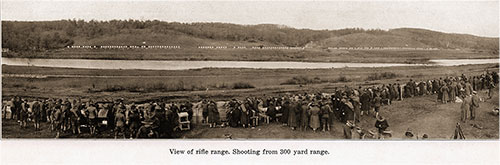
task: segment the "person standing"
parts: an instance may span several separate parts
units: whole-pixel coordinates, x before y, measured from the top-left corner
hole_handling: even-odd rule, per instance
[[[269,116],[270,120],[270,122],[271,122],[276,120],[276,115],[277,111],[276,108],[275,103],[274,101],[270,101],[269,104],[268,108],[266,112],[266,115]]]
[[[457,85],[455,84],[457,84],[454,80],[450,80],[453,82],[449,83],[449,100],[451,103],[455,102],[456,95],[457,91]]]
[[[282,116],[280,118],[280,122],[284,125],[288,125],[288,121],[289,113],[291,106],[289,99],[287,97],[284,102],[280,109],[282,113]]]
[[[117,139],[117,137],[121,132],[123,136],[124,139],[125,137],[125,128],[126,118],[123,112],[123,109],[120,108],[115,116],[115,133],[114,138]]]
[[[442,103],[446,104],[448,102],[449,98],[449,89],[446,83],[444,83],[444,84],[440,89],[440,90],[442,97],[441,99]]]
[[[330,116],[329,115],[332,111],[332,110],[328,104],[329,103],[325,100],[327,99],[323,99],[323,100],[320,105],[321,106],[320,109],[321,116],[322,130],[323,132],[328,131],[330,131],[330,125],[328,121]]]
[[[355,117],[355,123],[360,122],[360,115],[361,117],[360,112],[361,114],[360,109],[361,105],[359,97],[357,95],[353,95],[352,97],[351,95],[350,102],[351,102],[353,106],[353,110]],[[390,101],[390,98],[389,99]]]
[[[22,101],[21,101],[20,97],[17,96],[13,102],[14,106],[13,105],[13,110],[12,114],[14,115],[16,120],[20,123],[21,121],[21,110],[23,109],[22,105]]]
[[[230,107],[229,115],[230,119],[229,120],[229,125],[232,127],[238,127],[238,126],[240,123],[241,114],[241,110],[239,109],[239,105],[236,100],[233,99],[233,101],[229,102],[229,109]]]
[[[316,103],[312,103],[310,106],[309,113],[310,117],[309,126],[313,129],[314,133],[320,126],[320,121],[319,117],[320,109]]]
[[[74,134],[80,134],[81,132],[80,127],[80,123],[81,111],[77,108],[81,107],[77,105],[80,104],[75,101],[77,100],[74,100],[70,112],[70,117],[72,132]]]
[[[246,108],[245,103],[241,104],[239,104],[239,110],[241,111],[240,116],[240,123],[241,123],[243,128],[247,128],[249,124],[249,111],[247,107]]]
[[[296,101],[293,101],[290,105],[289,113],[288,117],[288,121],[287,122],[288,126],[290,126],[292,130],[295,130],[297,126],[297,115],[298,117],[297,112],[299,106],[301,106],[297,104]]]
[[[21,118],[20,123],[20,127],[22,128],[26,128],[27,126],[28,119],[29,115],[29,107],[30,109],[28,102],[24,100],[22,100],[21,103],[21,107],[22,107],[20,111],[20,117],[21,115],[20,120]]]
[[[57,131],[55,139],[60,137],[61,128],[62,116],[61,106],[62,105],[58,104],[55,107],[54,112],[52,114],[53,126],[53,130]]]
[[[360,99],[361,103],[360,102],[361,106],[361,109],[360,116],[363,116],[364,113],[368,114],[369,111],[371,106],[369,93],[366,89],[361,95]]]
[[[41,114],[42,108],[42,107],[41,103],[37,100],[35,100],[32,106],[32,113],[34,124],[35,129],[37,132],[40,128],[40,122],[42,118]]]
[[[472,100],[471,102],[470,111],[471,115],[470,113],[470,119],[473,120],[475,119],[475,112],[478,107],[479,107],[479,104],[480,100],[478,95],[477,97],[477,92],[475,91],[473,91],[473,94],[471,100]]]
[[[466,95],[466,96],[463,100],[461,107],[461,120],[464,124],[465,123],[468,117],[468,114],[470,110],[472,100],[472,96],[470,95]]]
[[[97,121],[97,110],[93,103],[88,103],[87,106],[88,119],[90,130],[90,134],[93,135],[95,134]],[[116,120],[116,117],[115,118]]]
[[[374,108],[375,113],[376,117],[378,114],[382,103],[380,102],[382,101],[381,98],[378,93],[376,93],[375,98],[374,98],[372,103]]]
[[[309,116],[308,111],[309,113],[309,107],[308,107],[306,102],[303,100],[301,100],[300,107],[300,126],[302,131],[303,131],[307,130],[309,122]]]
[[[487,85],[488,91],[488,99],[491,99],[492,97],[493,90],[495,87],[495,85],[492,79],[493,78],[490,78],[487,83],[489,84]]]
[[[211,101],[210,102],[207,107],[208,113],[208,122],[210,126],[210,128],[215,128],[216,126],[217,121],[216,121],[218,117],[217,118],[218,112],[217,107],[215,103],[216,102]]]
[[[470,85],[470,81],[466,80],[465,83],[464,89],[466,97],[467,96],[472,95],[473,88],[471,84]]]

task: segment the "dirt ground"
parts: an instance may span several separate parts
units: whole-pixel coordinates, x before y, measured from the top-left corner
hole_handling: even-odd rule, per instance
[[[382,107],[381,114],[386,117],[390,125],[389,130],[393,130],[393,137],[384,140],[398,140],[403,139],[404,133],[409,127],[420,139],[424,133],[428,135],[430,140],[449,140],[455,131],[455,124],[460,121],[460,107],[461,103],[452,103],[444,104],[436,102],[436,95],[429,95],[427,96],[418,96],[400,101],[394,101],[392,105]],[[184,139],[226,139],[226,134],[231,134],[232,140],[255,139],[298,139],[338,140],[343,139],[343,132],[342,123],[336,121],[330,131],[323,132],[321,131],[313,132],[310,128],[306,131],[292,130],[291,128],[275,122],[270,124],[262,123],[254,129],[248,128],[236,128],[228,127],[210,128],[206,125],[202,124],[193,125],[193,129],[189,131],[177,132],[173,137]],[[499,102],[498,91],[495,91],[493,98],[487,99],[486,91],[479,91],[480,97],[486,99],[480,106],[476,113],[476,119],[462,124],[462,128],[467,140],[491,140],[499,138],[499,117],[492,115],[491,110],[498,106]],[[35,131],[33,127],[21,129],[14,120],[2,120],[2,138],[51,138],[55,137],[55,132],[50,131],[48,124],[43,123],[41,127],[42,131]],[[94,136],[84,133],[78,136],[67,132],[62,134],[60,138],[113,138],[113,133],[108,130],[100,133]],[[361,117],[361,122],[358,124],[361,128],[375,132],[376,130],[374,126],[375,120],[373,113],[370,115],[365,115]],[[478,125],[482,128],[473,127],[472,124]],[[365,140],[374,140],[366,138]],[[86,132],[85,128],[81,129]]]
[[[381,114],[386,117],[390,125],[389,130],[393,130],[393,137],[385,140],[398,140],[403,139],[405,131],[409,128],[421,139],[424,133],[428,135],[430,140],[449,140],[454,133],[456,123],[460,121],[460,107],[461,103],[452,103],[444,104],[436,102],[436,95],[430,95],[428,96],[419,96],[401,101],[396,101],[391,105],[382,107]],[[343,139],[343,132],[342,123],[335,122],[331,131],[323,132],[320,131],[314,132],[310,129],[306,131],[292,130],[288,127],[276,123],[268,125],[264,124],[253,129],[247,128],[233,128],[229,127],[221,128],[209,128],[206,126],[190,131],[183,135],[183,138],[225,138],[224,134],[231,134],[232,139],[335,139],[333,140]],[[483,101],[476,113],[476,120],[462,123],[462,128],[467,140],[492,139],[499,139],[499,117],[491,114],[491,111],[498,106],[498,91],[496,91],[493,98]],[[376,132],[375,123],[375,119],[373,115],[363,115],[359,127]],[[483,98],[488,98],[484,90],[478,94]],[[479,125],[482,129],[470,126],[472,124]]]

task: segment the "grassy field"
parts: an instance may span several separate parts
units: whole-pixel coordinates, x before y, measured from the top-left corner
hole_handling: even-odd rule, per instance
[[[190,60],[245,61],[297,61],[320,62],[356,62],[365,63],[369,62],[386,63],[428,63],[428,59],[458,59],[499,58],[498,53],[486,51],[448,50],[334,50],[318,49],[292,50],[264,50],[242,49],[215,49],[211,50],[207,49],[184,48],[180,49],[130,49],[116,50],[94,49],[64,49],[52,51],[36,53],[32,52],[16,53],[3,53],[3,57],[47,58],[86,59],[105,59],[128,60]]]
[[[449,67],[399,67],[377,68],[352,68],[330,69],[309,69],[303,70],[281,69],[276,70],[258,69],[202,69],[179,71],[118,70],[67,69],[61,68],[2,66],[3,77],[2,82],[2,96],[6,97],[17,95],[31,97],[92,97],[96,98],[121,97],[136,101],[144,101],[150,99],[158,99],[164,97],[196,100],[202,97],[209,97],[217,99],[226,99],[234,97],[259,96],[265,94],[275,95],[290,92],[327,92],[335,87],[341,87],[345,85],[356,86],[374,85],[384,83],[406,83],[409,79],[418,80],[424,80],[446,76],[460,75],[464,73],[468,75],[478,75],[487,70],[498,70],[498,64],[486,64],[484,65],[473,65]],[[234,88],[238,84],[248,85],[256,88]],[[298,79],[306,83],[290,83]],[[37,76],[46,76],[44,77],[19,77],[22,76]]]

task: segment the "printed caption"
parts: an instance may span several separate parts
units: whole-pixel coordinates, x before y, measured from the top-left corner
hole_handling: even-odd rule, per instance
[[[329,150],[307,149],[238,149],[234,148],[232,149],[211,149],[199,148],[197,149],[169,149],[171,155],[217,155],[221,156],[236,155],[240,156],[251,155],[255,156],[276,155],[286,155],[293,156],[310,155],[325,156],[330,154]]]

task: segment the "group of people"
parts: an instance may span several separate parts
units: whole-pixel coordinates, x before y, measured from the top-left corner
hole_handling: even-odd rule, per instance
[[[271,122],[277,122],[290,127],[293,130],[297,129],[306,130],[309,128],[315,131],[317,130],[328,131],[335,120],[345,123],[344,134],[346,138],[352,138],[350,130],[355,128],[357,123],[361,121],[361,116],[372,113],[376,120],[375,126],[378,130],[379,135],[390,132],[387,129],[389,126],[388,122],[379,112],[382,106],[391,105],[393,101],[424,95],[437,95],[437,100],[442,103],[455,102],[459,100],[463,100],[463,107],[467,107],[462,116],[469,113],[472,119],[474,119],[475,110],[479,105],[479,98],[476,94],[476,90],[483,90],[488,89],[488,95],[490,99],[492,91],[498,83],[498,74],[495,72],[486,72],[480,75],[468,77],[464,75],[419,81],[410,80],[404,84],[395,83],[391,84],[384,84],[377,86],[353,88],[346,86],[342,88],[335,88],[332,93],[297,94],[278,97],[261,97],[263,98],[250,97],[240,100],[233,99],[227,103],[228,110],[226,115],[228,124],[232,127],[255,128],[262,118],[269,118]],[[209,121],[211,127],[215,126],[219,116],[217,108],[214,102],[204,102],[203,117]]]
[[[6,108],[11,109],[11,118],[18,121],[21,128],[27,127],[30,121],[34,123],[35,130],[40,130],[40,122],[46,122],[50,124],[50,130],[57,132],[56,138],[63,132],[82,134],[81,126],[87,126],[91,135],[97,134],[105,129],[111,129],[116,139],[119,136],[133,138],[148,138],[171,137],[179,124],[179,113],[186,112],[190,122],[193,118],[195,109],[201,110],[202,122],[206,123],[213,128],[226,124],[232,127],[255,128],[263,121],[276,122],[289,127],[293,130],[299,129],[303,131],[310,129],[316,132],[317,130],[330,131],[334,121],[340,121],[343,125],[345,138],[352,138],[351,130],[358,128],[357,124],[363,115],[373,114],[376,119],[375,127],[380,135],[388,132],[389,122],[379,113],[382,106],[389,105],[394,101],[417,96],[437,94],[438,102],[446,103],[458,99],[463,100],[462,107],[462,118],[463,122],[469,116],[474,119],[474,111],[478,104],[478,98],[474,96],[476,90],[488,89],[490,98],[492,90],[498,82],[498,74],[494,72],[487,72],[478,76],[468,77],[464,75],[416,82],[410,79],[406,84],[395,83],[376,86],[354,88],[347,86],[335,89],[330,93],[314,93],[292,94],[276,97],[265,96],[261,97],[248,97],[242,100],[234,99],[224,103],[225,117],[221,117],[219,104],[211,100],[203,100],[195,105],[189,101],[170,103],[165,101],[151,102],[140,104],[131,103],[126,105],[123,99],[98,101],[76,99],[72,100],[67,99],[35,99],[29,100],[16,97],[4,103],[4,113]],[[4,119],[7,114],[3,114]]]
[[[28,127],[27,122],[33,122],[36,130],[40,130],[40,122],[47,122],[50,126],[49,130],[57,132],[56,137],[58,139],[61,133],[66,132],[78,135],[82,134],[82,126],[86,127],[90,135],[95,135],[105,130],[112,130],[116,139],[119,136],[133,138],[150,138],[171,137],[178,122],[178,113],[185,112],[192,116],[192,104],[188,102],[180,103],[151,102],[139,105],[133,104],[125,104],[123,99],[119,99],[111,101],[107,100],[98,102],[90,100],[86,101],[79,99],[75,99],[71,101],[67,98],[63,100],[61,99],[34,99],[31,101],[19,97],[15,97],[8,101],[4,102],[2,118],[7,119],[7,112],[10,112],[9,119],[17,120],[21,129]]]

